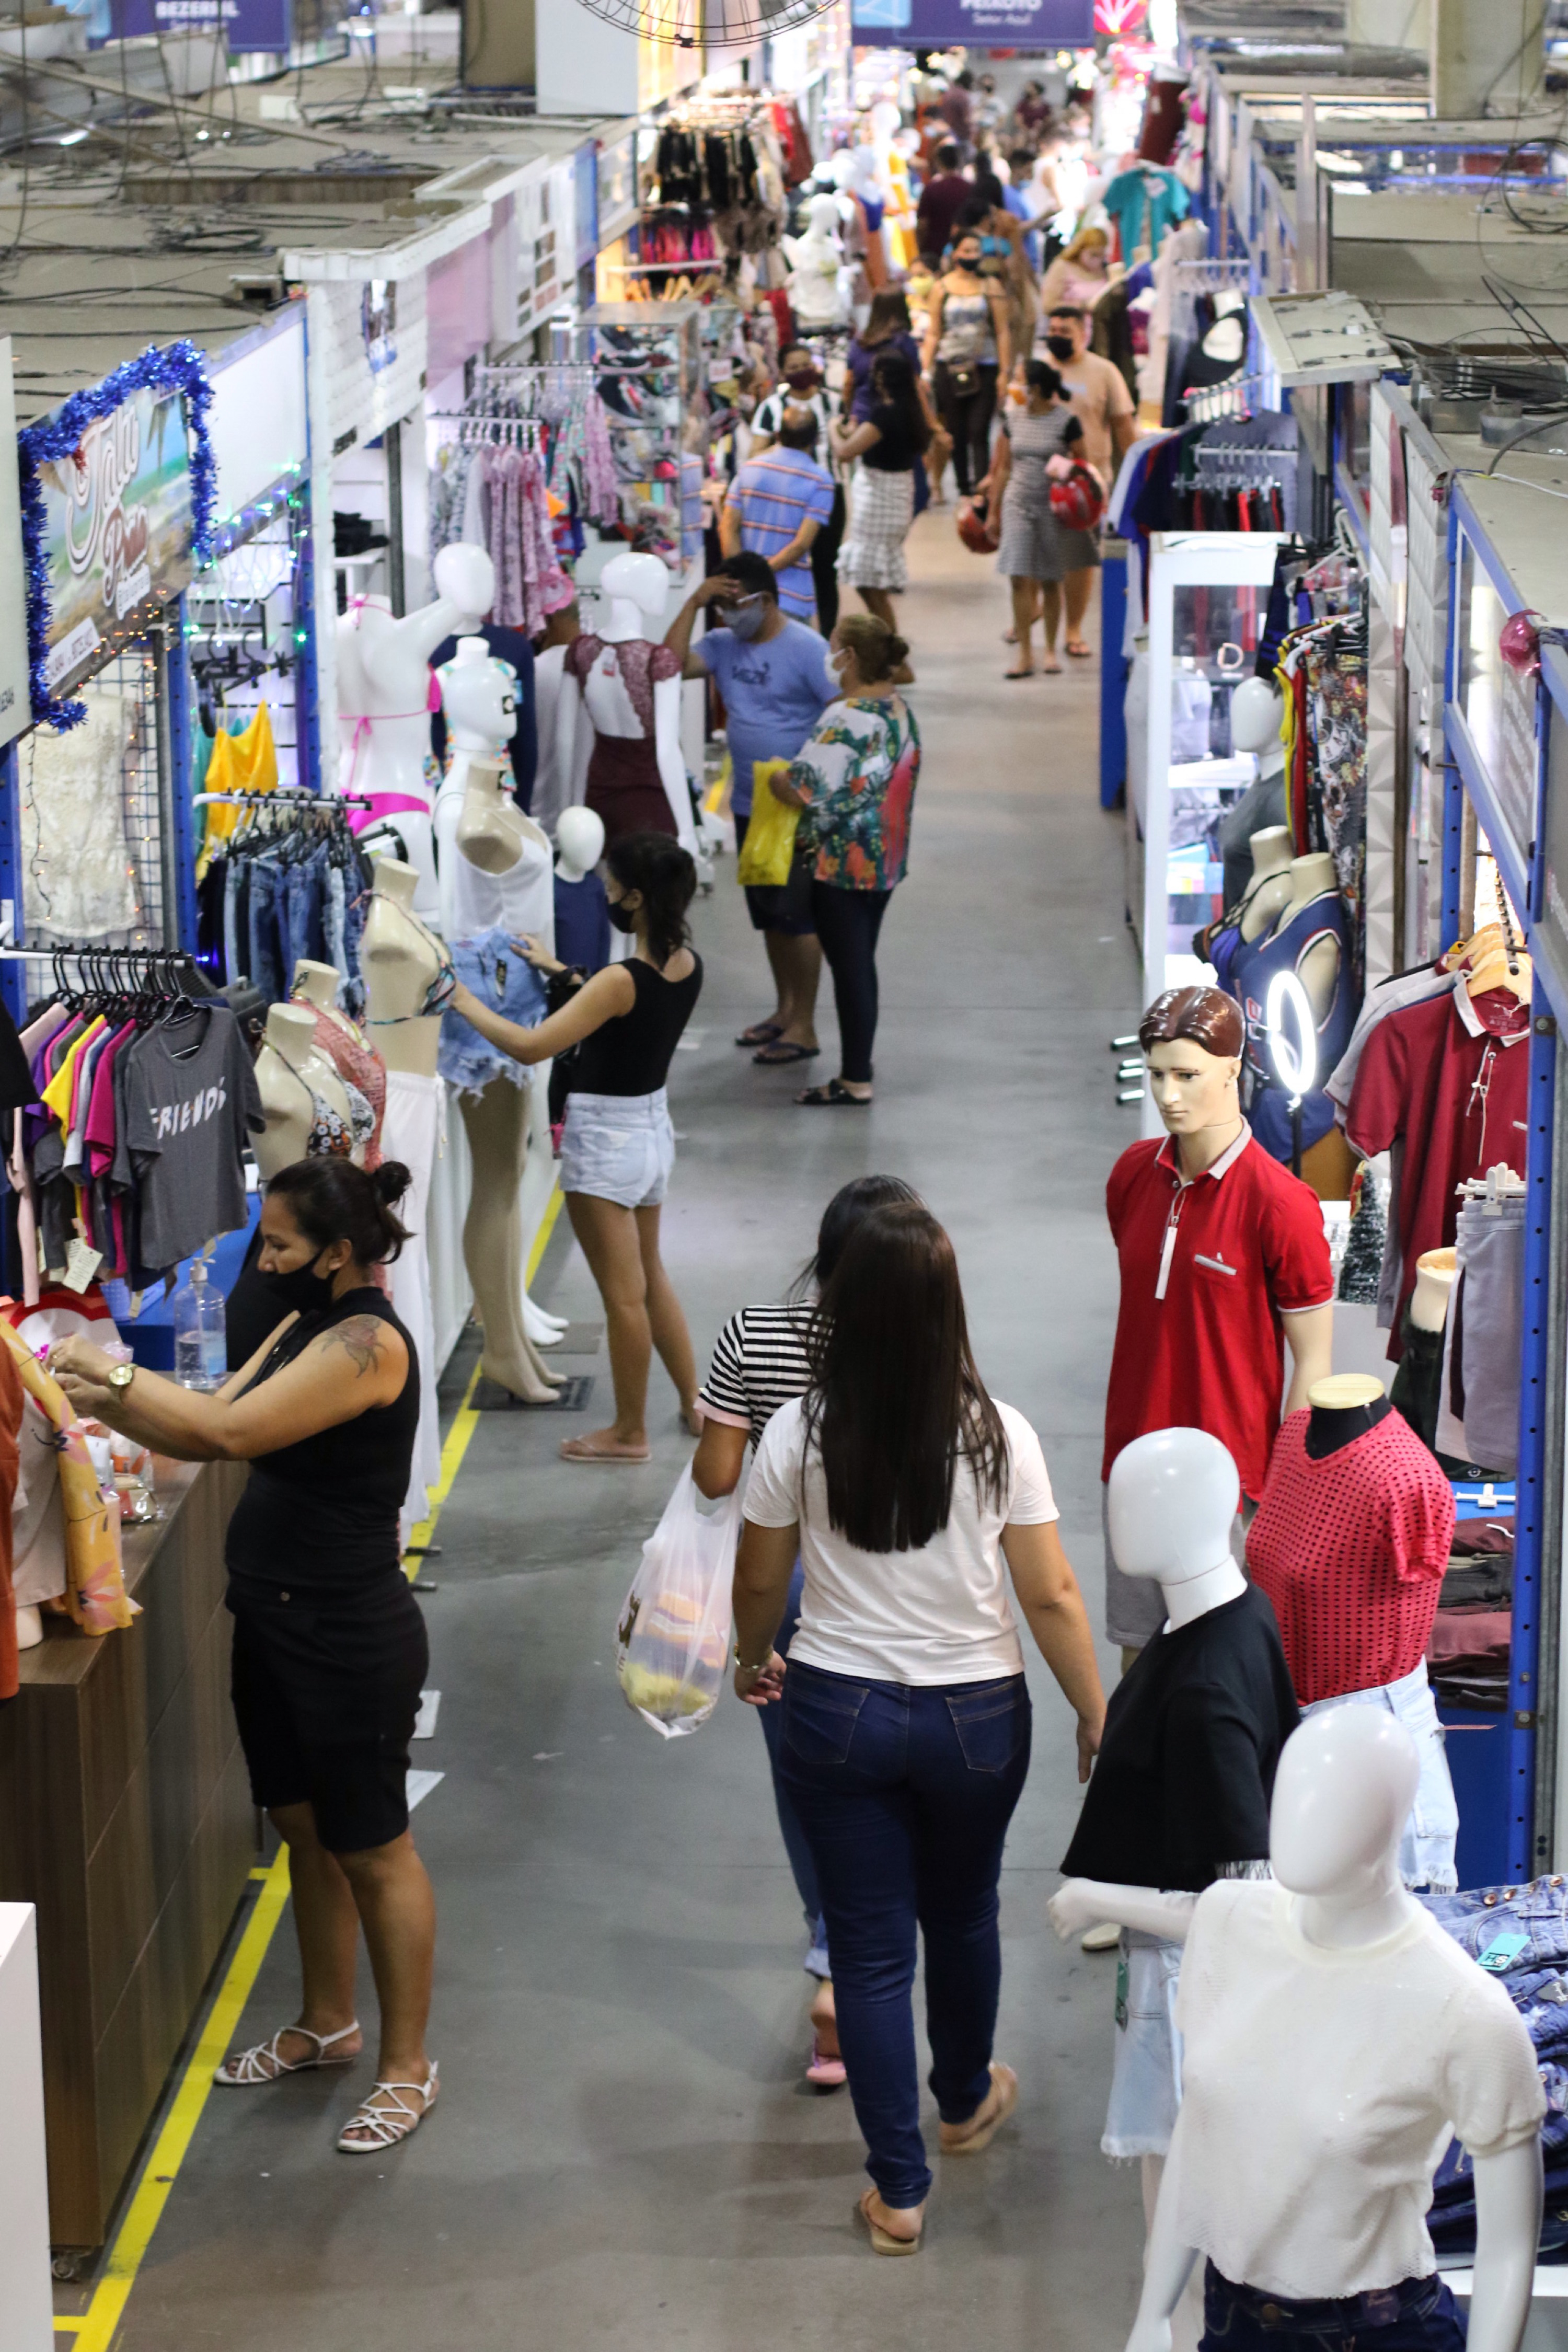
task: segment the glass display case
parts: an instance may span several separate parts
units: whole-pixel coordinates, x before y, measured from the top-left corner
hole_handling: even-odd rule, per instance
[[[584,314],[589,356],[595,368],[595,386],[605,410],[621,500],[623,524],[633,533],[629,541],[605,541],[599,562],[629,546],[636,551],[657,553],[678,573],[700,548],[700,525],[691,549],[692,523],[682,520],[682,460],[689,418],[705,414],[706,397],[701,345],[702,309],[697,302],[598,303]]]
[[[1219,824],[1256,779],[1256,758],[1232,749],[1229,715],[1234,688],[1254,674],[1280,537],[1275,533],[1171,532],[1153,536],[1150,568],[1145,712],[1131,720],[1142,728],[1144,757],[1130,759],[1127,816],[1130,872],[1128,903],[1142,950],[1144,1005],[1169,986],[1212,983],[1213,972],[1192,952],[1192,935],[1224,912]],[[1150,1133],[1160,1131],[1152,1103],[1144,1107]]]

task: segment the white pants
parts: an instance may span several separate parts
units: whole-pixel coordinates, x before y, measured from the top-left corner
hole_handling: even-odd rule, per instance
[[[437,1154],[445,1139],[445,1089],[439,1076],[389,1070],[382,1136],[383,1158],[403,1161],[413,1180],[396,1212],[412,1236],[386,1272],[394,1308],[413,1337],[419,1360],[420,1411],[408,1496],[405,1503],[403,1536],[426,1514],[428,1495],[439,1481],[441,1449],[437,1396],[436,1344],[426,1225]]]

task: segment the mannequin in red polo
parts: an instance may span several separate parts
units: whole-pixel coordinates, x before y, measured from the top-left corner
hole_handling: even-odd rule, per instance
[[[1150,1006],[1139,1029],[1152,1094],[1167,1131],[1165,1141],[1140,1140],[1119,1158],[1107,1185],[1107,1212],[1121,1262],[1121,1301],[1107,1402],[1102,1480],[1121,1450],[1137,1437],[1171,1425],[1201,1427],[1226,1444],[1240,1473],[1243,1523],[1257,1507],[1282,1414],[1305,1406],[1308,1388],[1331,1370],[1333,1281],[1320,1202],[1310,1188],[1253,1142],[1237,1097],[1246,1023],[1239,1004],[1215,987],[1168,989]],[[1164,1610],[1158,1586],[1121,1576],[1106,1544],[1107,1637],[1126,1650],[1140,1648],[1160,1630]],[[1289,1342],[1293,1365],[1289,1398],[1284,1400],[1284,1348]]]

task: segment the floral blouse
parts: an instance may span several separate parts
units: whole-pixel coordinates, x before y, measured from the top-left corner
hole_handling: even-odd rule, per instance
[[[832,702],[788,771],[787,782],[806,802],[811,830],[816,844],[816,879],[830,886],[868,890],[889,890],[903,878],[907,865],[910,814],[921,760],[921,741],[914,716],[900,694],[884,698],[853,698]]]

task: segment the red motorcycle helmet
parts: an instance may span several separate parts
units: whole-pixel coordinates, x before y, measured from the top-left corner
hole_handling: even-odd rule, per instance
[[[957,531],[962,542],[972,551],[981,555],[995,553],[999,541],[994,531],[984,506],[967,500],[960,502],[955,520]]]
[[[1050,505],[1054,518],[1066,528],[1080,530],[1093,530],[1099,522],[1105,508],[1105,495],[1094,476],[1083,465],[1075,465],[1068,478],[1051,480],[1049,493]]]

